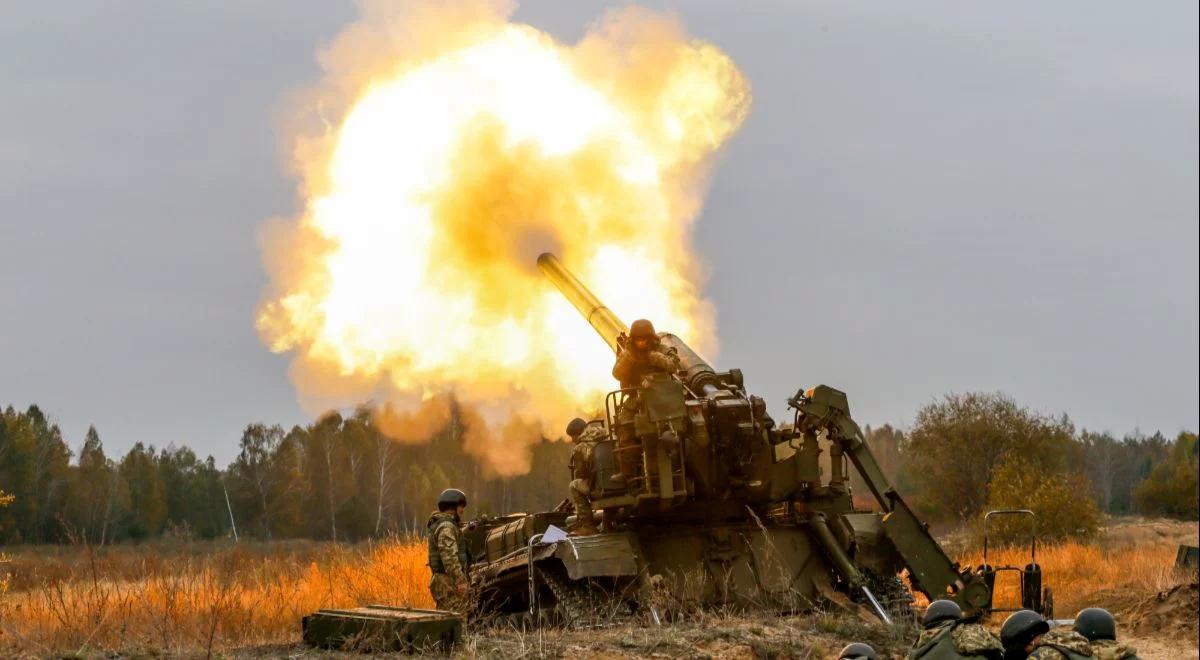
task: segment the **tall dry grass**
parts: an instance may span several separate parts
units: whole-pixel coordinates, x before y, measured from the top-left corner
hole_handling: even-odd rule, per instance
[[[256,645],[293,643],[298,640],[300,617],[322,607],[347,607],[374,602],[430,608],[425,545],[410,538],[352,546],[310,542],[244,543],[240,544],[185,542],[93,549],[74,547],[36,547],[12,549],[6,571],[13,574],[8,593],[0,595],[0,656],[159,652],[196,655]],[[1068,543],[1040,548],[1037,556],[1044,572],[1044,583],[1054,590],[1058,616],[1071,616],[1083,606],[1100,605],[1116,610],[1195,575],[1179,575],[1173,567],[1177,543],[1195,538],[1197,524],[1150,521],[1109,529],[1099,544]],[[1006,548],[988,557],[993,564],[1025,565],[1028,549]],[[998,583],[997,605],[1019,601],[1014,578],[1003,576]],[[978,549],[954,551],[964,564],[978,565],[983,559]]]
[[[199,544],[88,549],[26,549],[13,552],[12,585],[0,604],[0,655],[138,651],[210,653],[248,645],[295,642],[301,616],[323,607],[345,607],[376,602],[424,607],[433,605],[427,590],[429,576],[424,545],[402,539],[355,546],[328,544]]]
[[[1067,542],[1037,549],[1037,561],[1043,571],[1043,585],[1052,588],[1056,616],[1070,618],[1083,607],[1096,606],[1120,609],[1142,598],[1179,583],[1187,577],[1174,569],[1176,547],[1162,543],[1147,543],[1142,545],[1111,548],[1074,542]],[[994,604],[998,607],[1020,607],[1019,575],[1012,572],[998,573]],[[1012,547],[990,551],[988,560],[991,564],[1024,567],[1029,561],[1029,549]],[[967,554],[961,561],[965,565],[979,566],[982,562],[982,551]]]

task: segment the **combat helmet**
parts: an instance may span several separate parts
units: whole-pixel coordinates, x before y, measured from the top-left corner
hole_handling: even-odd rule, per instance
[[[576,417],[569,422],[565,430],[568,437],[576,438],[587,428],[587,422],[581,418]]]
[[[935,601],[929,605],[924,615],[922,623],[924,629],[929,629],[938,624],[948,621],[955,621],[962,618],[962,611],[960,606],[952,600],[941,599]]]
[[[653,325],[648,319],[639,319],[634,321],[630,328],[629,337],[631,341],[643,338],[647,338],[653,340],[657,340],[657,334]]]
[[[467,500],[466,494],[460,490],[452,488],[447,488],[439,495],[437,504],[439,511],[453,510],[460,506],[467,506]]]
[[[1006,651],[1022,650],[1027,646],[1037,637],[1049,631],[1050,625],[1042,615],[1034,611],[1025,609],[1018,611],[1009,616],[1001,626],[1000,635],[1000,640]]]
[[[838,660],[879,660],[877,653],[870,645],[859,642],[855,642],[844,647],[838,657]]]
[[[1116,640],[1116,622],[1111,613],[1102,608],[1093,607],[1082,610],[1076,615],[1073,627],[1074,631],[1087,638],[1089,642],[1100,640]]]

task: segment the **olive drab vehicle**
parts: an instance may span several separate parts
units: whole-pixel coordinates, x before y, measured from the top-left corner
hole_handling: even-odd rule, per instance
[[[762,399],[746,391],[740,370],[717,371],[674,334],[658,333],[661,349],[674,354],[681,364],[675,374],[652,374],[638,387],[612,391],[604,402],[609,438],[597,444],[591,497],[602,531],[591,536],[566,536],[570,506],[543,513],[510,515],[474,523],[465,532],[472,556],[471,575],[478,616],[516,615],[576,623],[606,612],[641,612],[658,619],[653,593],[688,594],[702,604],[801,609],[819,601],[856,602],[887,620],[897,612],[910,612],[910,593],[896,576],[906,570],[911,586],[929,597],[953,599],[969,615],[989,605],[990,590],[982,577],[953,563],[884,476],[851,414],[845,393],[824,384],[801,390],[787,401],[795,414],[791,423],[775,424]],[[627,326],[549,253],[538,258],[539,268],[618,356],[625,349]],[[880,513],[855,510],[847,476],[853,464],[879,505]],[[616,481],[618,451],[636,452],[637,471]],[[823,471],[821,454],[827,453],[828,475]]]

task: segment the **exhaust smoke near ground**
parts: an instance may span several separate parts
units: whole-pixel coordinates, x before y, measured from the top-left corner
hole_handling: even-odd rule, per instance
[[[307,112],[290,130],[303,207],[299,217],[269,222],[263,233],[264,262],[271,280],[255,322],[270,350],[294,356],[291,374],[302,403],[316,410],[375,400],[383,429],[403,441],[418,441],[449,416],[451,394],[468,412],[467,448],[501,475],[528,471],[527,445],[545,434],[556,438],[566,419],[598,410],[611,382],[612,352],[538,274],[534,261],[540,251],[555,251],[622,319],[649,318],[710,357],[715,353],[714,310],[702,293],[703,270],[690,236],[714,157],[749,110],[749,85],[732,61],[716,47],[691,37],[673,17],[631,7],[599,18],[577,44],[565,45],[533,27],[512,22],[510,4],[470,2],[443,6],[363,3],[361,20],[347,27],[319,54],[326,78],[298,98]]]

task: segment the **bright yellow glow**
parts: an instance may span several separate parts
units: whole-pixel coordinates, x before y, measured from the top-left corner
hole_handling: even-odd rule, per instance
[[[295,352],[293,375],[303,398],[324,405],[365,394],[397,406],[452,390],[460,400],[479,407],[490,426],[539,430],[536,421],[554,424],[544,432],[556,437],[559,424],[582,411],[599,410],[611,380],[612,353],[575,312],[537,273],[535,257],[551,249],[626,322],[645,316],[711,357],[716,350],[712,312],[699,291],[701,270],[690,245],[690,231],[711,157],[743,120],[749,104],[747,84],[729,59],[713,47],[688,39],[670,19],[633,9],[611,15],[571,48],[528,26],[510,23],[504,14],[482,5],[475,11],[420,15],[426,49],[384,62],[367,53],[331,72],[329,88],[349,89],[342,122],[319,149],[296,148],[306,192],[305,212],[285,238],[265,241],[273,287],[259,313],[257,326],[272,350]],[[475,443],[499,474],[527,470],[521,441],[500,439]],[[369,11],[363,23],[348,28],[346,39],[357,38],[377,24],[413,25]]]

